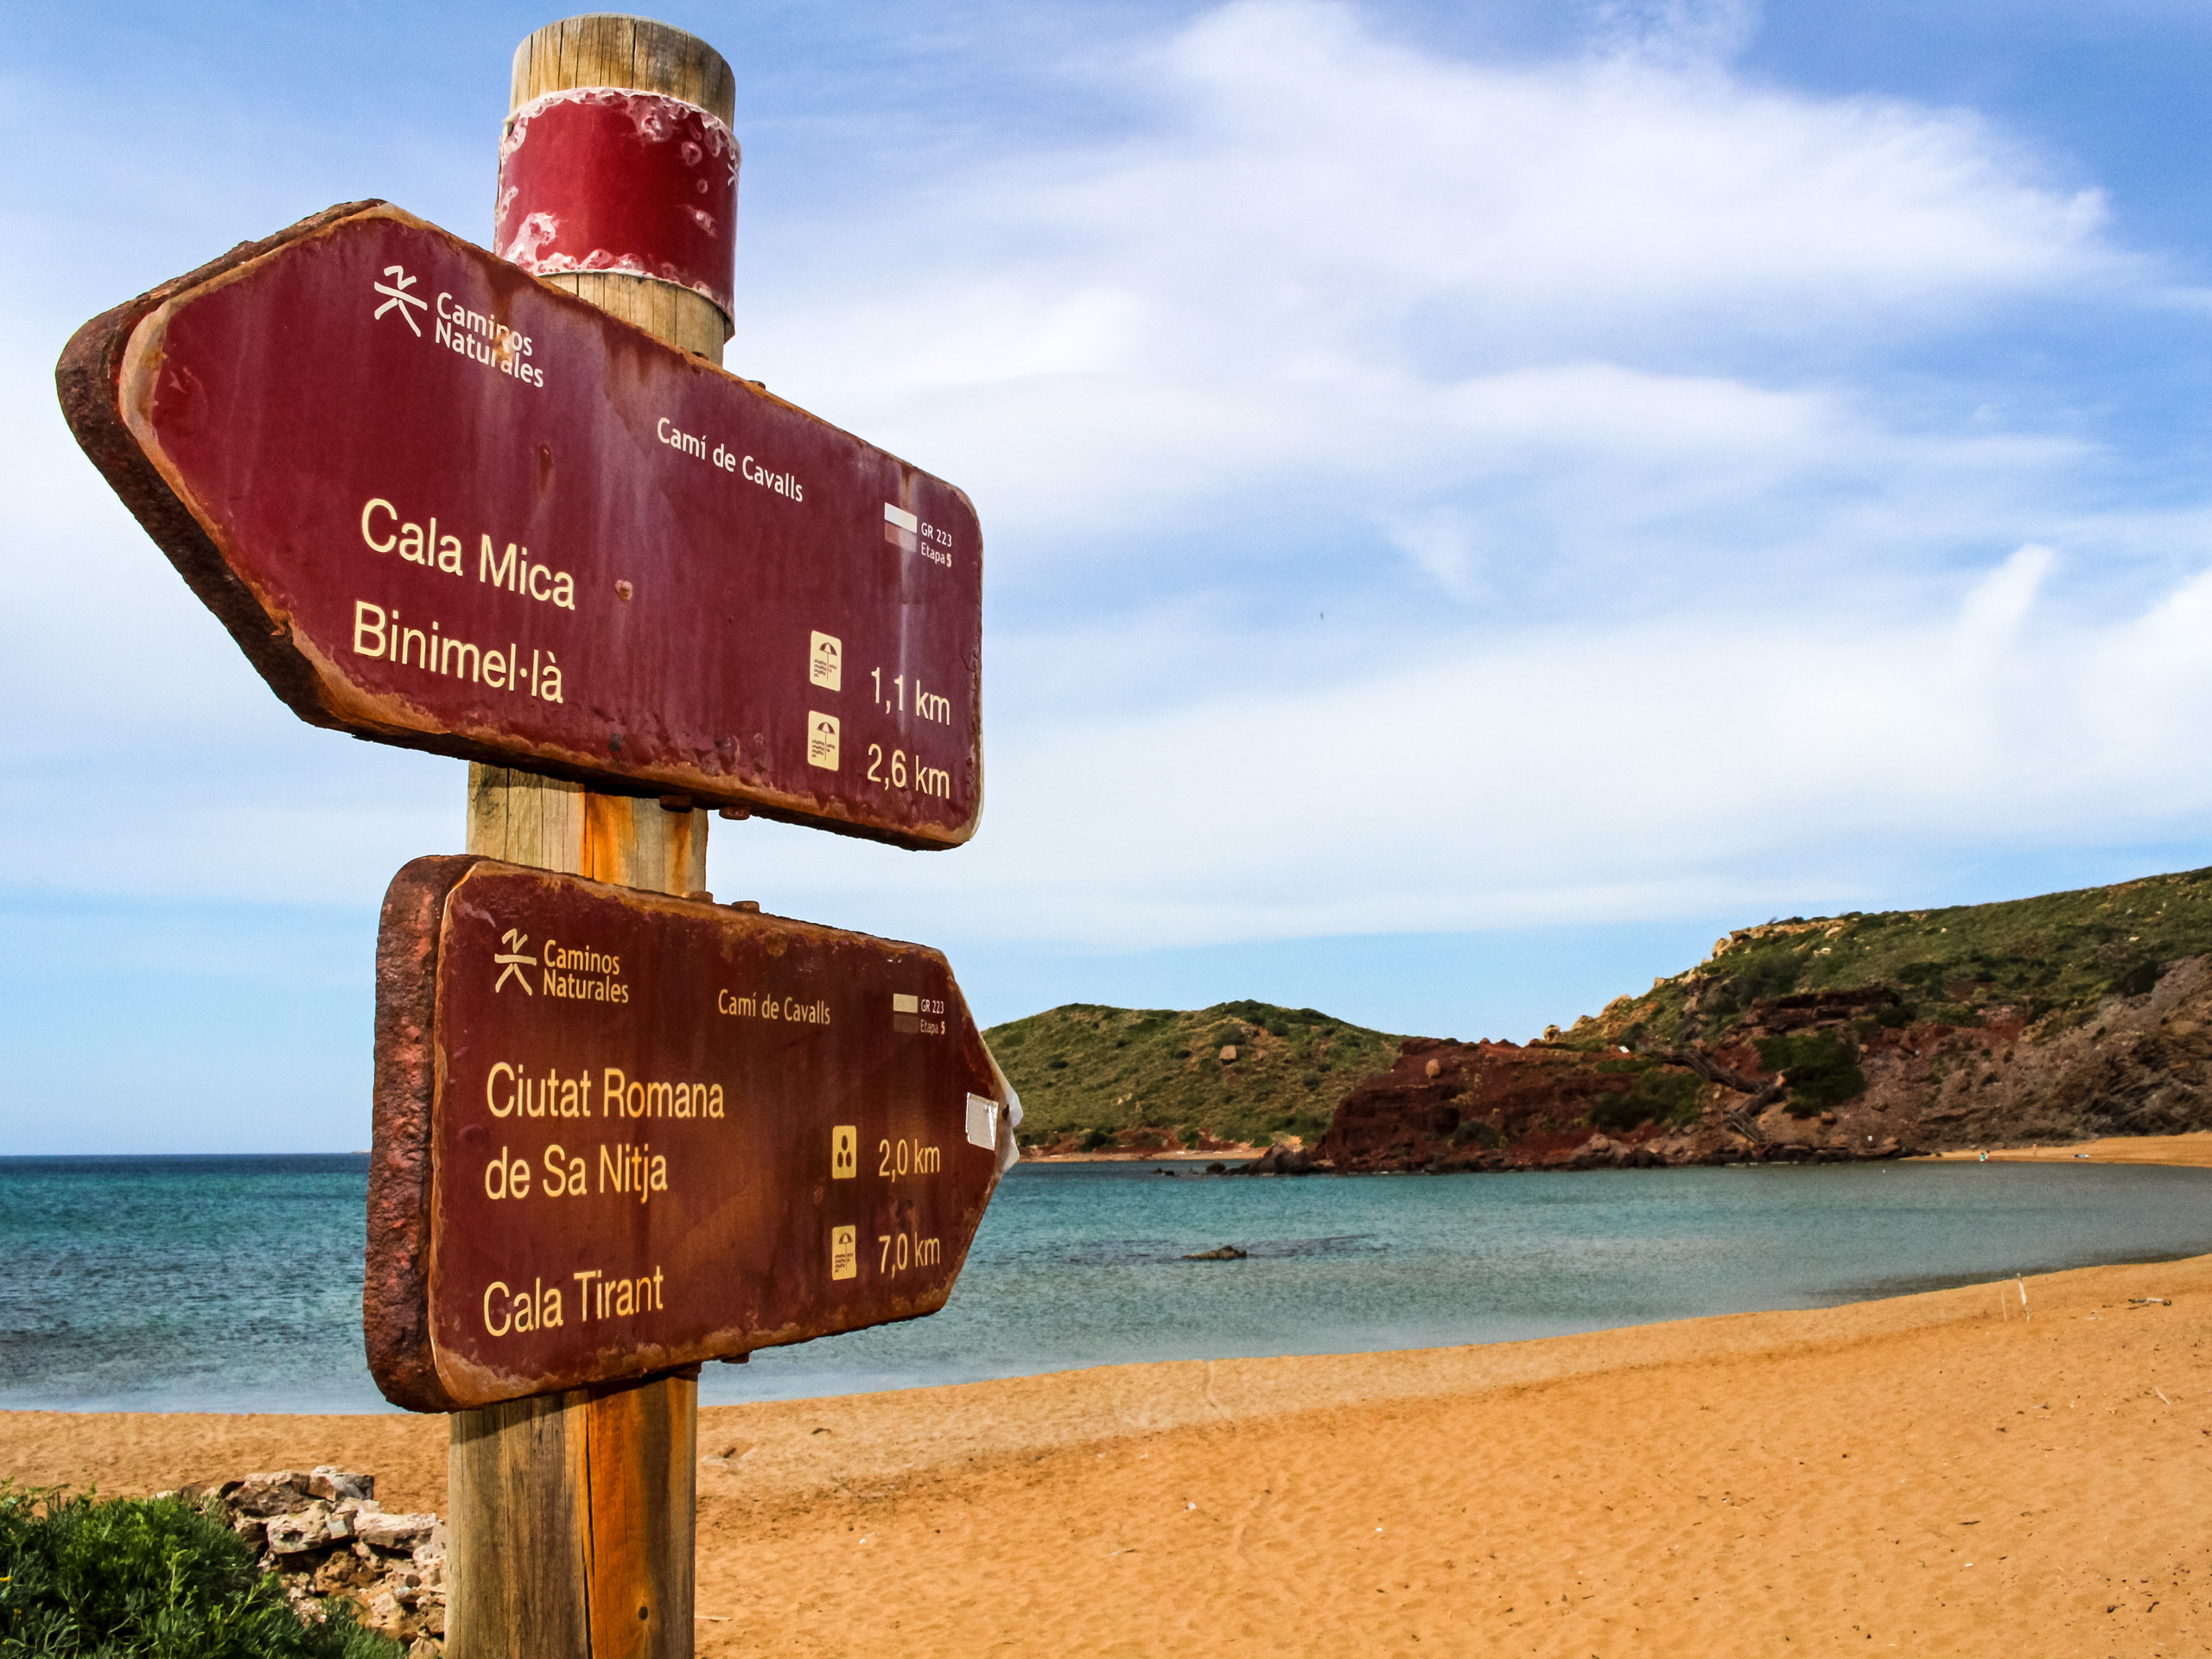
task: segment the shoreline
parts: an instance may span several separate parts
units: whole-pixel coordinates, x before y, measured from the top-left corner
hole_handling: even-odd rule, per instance
[[[1173,1150],[1077,1152],[1049,1154],[1023,1150],[1020,1162],[1033,1164],[1092,1163],[1192,1163],[1249,1161],[1260,1156],[1267,1148],[1242,1146],[1201,1151]]]
[[[2093,1268],[1818,1310],[1720,1316],[1516,1343],[1331,1357],[1138,1364],[906,1391],[702,1408],[700,1415],[699,1653],[986,1650],[1320,1656],[1357,1651],[1713,1654],[1828,1643],[1865,1652],[2177,1651],[2212,1633],[2212,1547],[2197,1523],[2212,1454],[2212,1379],[2197,1346],[2212,1336],[2212,1255],[2165,1263]],[[435,1418],[0,1412],[0,1474],[128,1494],[260,1469],[330,1464],[375,1471],[385,1508],[444,1510],[445,1424]]]
[[[1955,1147],[1904,1154],[1901,1161],[1980,1161],[1986,1150],[1988,1161],[2090,1162],[2098,1164],[2161,1165],[2179,1167],[2212,1167],[2212,1130],[2155,1136],[2112,1136],[2068,1143],[2030,1143],[1980,1147]],[[1166,1150],[1049,1154],[1023,1153],[1020,1162],[1038,1164],[1089,1163],[1193,1163],[1252,1161],[1268,1149],[1249,1147],[1197,1152]],[[1401,1172],[1322,1172],[1329,1173],[1389,1173]]]
[[[1943,1161],[1980,1161],[1985,1150],[1989,1161],[2082,1162],[2122,1165],[2163,1165],[2179,1167],[2212,1167],[2212,1132],[2195,1132],[2171,1135],[2106,1137],[2080,1142],[2051,1144],[2032,1143],[1979,1148],[1954,1148],[1916,1155]]]

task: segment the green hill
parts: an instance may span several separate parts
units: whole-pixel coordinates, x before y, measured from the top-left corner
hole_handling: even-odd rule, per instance
[[[1544,1037],[1530,1052],[1583,1049],[1605,1071],[1669,1069],[1662,1052],[1691,1042],[1808,1077],[1808,1046],[1837,1050],[1839,1078],[1859,1085],[1834,1100],[1890,1117],[1819,1131],[1866,1144],[1892,1135],[1915,1146],[2101,1133],[2175,1132],[2212,1113],[2212,1089],[2199,1089],[2196,1068],[2212,1077],[2212,1048],[2200,1034],[2212,1012],[2212,991],[2196,976],[2154,990],[2171,963],[2212,954],[2212,868],[2000,903],[1776,921],[1734,931],[1701,963]],[[1072,1004],[992,1028],[986,1035],[1027,1109],[1020,1139],[1032,1148],[1258,1146],[1292,1135],[1315,1142],[1353,1087],[1391,1069],[1403,1039],[1307,1010],[1243,1001],[1186,1013]],[[1711,1139],[1722,1135],[1719,1110],[1738,1097],[1716,1086],[1704,1090]],[[1589,1103],[1560,1098],[1549,1130],[1575,1128]],[[1835,1103],[1808,1093],[1786,1110]],[[1632,1060],[1610,1052],[1618,1044],[1649,1052]],[[1821,999],[1874,987],[1880,995]]]
[[[1650,1035],[1662,1042],[1720,1039],[1761,998],[1879,985],[1897,989],[1904,1001],[1882,1015],[1884,1025],[1929,1021],[1967,1028],[1981,1023],[1982,1010],[2001,1007],[2045,1038],[2083,1022],[2107,995],[2139,996],[2153,988],[2165,963],[2212,951],[2212,868],[2110,886],[1977,906],[1782,920],[1734,931],[1704,963],[1634,996],[1623,996],[1562,1034],[1555,1027],[1546,1037],[1582,1046]]]
[[[994,1027],[985,1033],[995,1056],[1019,1092],[1026,1112],[1020,1137],[1026,1147],[1265,1145],[1282,1135],[1313,1139],[1327,1128],[1336,1102],[1357,1082],[1391,1065],[1402,1038],[1349,1024],[1321,1013],[1243,1000],[1188,1012],[1071,1004]],[[1221,1058],[1224,1048],[1236,1049],[1234,1059]]]

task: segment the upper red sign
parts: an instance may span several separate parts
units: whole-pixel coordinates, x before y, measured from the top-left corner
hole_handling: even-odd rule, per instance
[[[377,740],[560,776],[612,792],[671,794],[926,849],[964,842],[980,815],[981,535],[960,490],[387,204],[338,207],[94,320],[73,340],[57,377],[78,440],[279,695],[304,719]]]

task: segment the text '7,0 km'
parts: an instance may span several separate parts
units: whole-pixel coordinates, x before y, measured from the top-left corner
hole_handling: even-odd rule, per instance
[[[371,1367],[387,1398],[411,1409],[448,1411],[663,1370],[934,1312],[945,1301],[1001,1172],[1014,1161],[1015,1097],[985,1046],[942,955],[923,947],[465,855],[418,859],[400,872],[386,897],[379,944],[375,1147],[371,1184],[365,1331]]]
[[[973,834],[981,808],[981,534],[963,492],[396,207],[366,202],[334,208],[167,284],[85,325],[60,365],[61,399],[78,441],[279,696],[303,719],[367,738],[559,777],[613,793],[671,794],[923,849],[959,845]]]

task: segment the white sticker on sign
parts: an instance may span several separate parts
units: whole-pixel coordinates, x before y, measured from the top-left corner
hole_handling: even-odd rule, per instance
[[[966,1137],[970,1144],[988,1150],[995,1149],[997,1137],[997,1116],[1000,1108],[996,1101],[970,1094],[966,1096]]]
[[[892,999],[893,1014],[917,1014],[920,1007],[918,995],[894,994]]]
[[[852,1226],[833,1228],[831,1235],[831,1269],[833,1281],[853,1279],[857,1277],[856,1227]]]
[[[810,679],[813,685],[833,691],[842,690],[842,643],[839,638],[815,631],[811,635],[810,655]]]
[[[816,711],[809,711],[807,758],[810,765],[835,771],[839,766],[839,723],[836,717]]]

